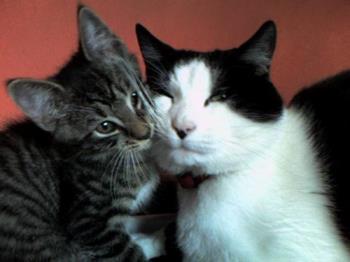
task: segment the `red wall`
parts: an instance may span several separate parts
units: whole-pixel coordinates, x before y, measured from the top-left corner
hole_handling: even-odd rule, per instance
[[[123,38],[133,52],[139,53],[134,32],[135,22],[141,22],[160,38],[179,48],[192,48],[200,50],[208,50],[214,48],[228,48],[236,46],[246,39],[267,19],[276,20],[279,32],[277,49],[272,67],[272,79],[286,100],[290,99],[295,92],[304,85],[350,67],[350,0],[211,0],[82,0],[88,5],[116,32]],[[4,81],[9,78],[18,77],[44,77],[54,72],[66,61],[77,46],[76,9],[77,2],[70,0],[0,0],[0,123],[21,115],[6,95]]]

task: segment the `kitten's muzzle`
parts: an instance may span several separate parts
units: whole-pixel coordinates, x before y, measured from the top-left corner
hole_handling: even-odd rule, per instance
[[[130,126],[128,134],[133,138],[137,140],[147,140],[151,138],[153,131],[151,126],[142,122],[143,123],[135,123]]]

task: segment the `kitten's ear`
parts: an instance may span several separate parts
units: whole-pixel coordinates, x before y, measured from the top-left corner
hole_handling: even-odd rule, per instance
[[[144,27],[140,24],[136,24],[136,33],[138,42],[144,59],[146,63],[159,62],[163,58],[167,56],[172,52],[174,51],[174,49],[161,41],[153,35]]]
[[[115,35],[100,18],[96,15],[88,8],[84,6],[80,6],[78,10],[78,19],[79,29],[80,43],[85,56],[89,61],[96,61],[109,64],[113,62],[118,56],[126,57],[128,53],[127,49],[122,40]]]
[[[275,49],[277,32],[275,23],[272,21],[268,21],[263,24],[255,34],[247,41],[239,47],[241,54],[241,59],[248,63],[256,66],[257,70],[257,74],[263,75],[269,73],[269,69],[271,64],[272,57]]]
[[[59,106],[58,105],[61,98],[63,88],[59,85],[48,81],[35,80],[27,79],[16,79],[8,82],[8,90],[9,94],[16,103],[23,111],[26,115],[34,121],[38,126],[47,131],[51,131],[55,130],[56,126],[56,121],[60,116]]]

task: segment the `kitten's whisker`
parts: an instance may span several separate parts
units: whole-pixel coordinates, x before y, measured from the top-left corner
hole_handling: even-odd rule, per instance
[[[138,172],[139,166],[139,164],[137,160],[134,152],[133,151],[129,151],[131,152],[131,157],[133,165],[134,174],[134,178],[135,176],[138,182],[138,185],[141,185],[142,183],[142,181],[139,175],[139,170]]]
[[[133,83],[135,87],[136,87],[139,89],[141,96],[143,99],[143,101],[146,101],[148,105],[150,105],[151,108],[155,106],[154,105],[153,101],[148,94],[145,89],[144,85],[137,75],[135,74],[134,70],[131,69],[129,64],[127,63],[122,59],[119,61],[121,62],[123,66],[122,69],[127,77],[129,78],[129,81]]]
[[[113,178],[111,181],[112,181],[112,195],[115,196],[117,195],[116,188],[115,189],[116,182],[118,178],[117,176],[118,176],[120,169],[120,167],[122,167],[121,174],[124,174],[125,169],[124,171],[125,154],[125,150],[123,148],[120,152],[120,154],[116,160],[114,164],[114,166],[112,170],[112,174]]]
[[[128,77],[129,81],[133,83],[133,85],[139,89],[139,94],[142,100],[146,106],[148,114],[154,122],[158,123],[161,121],[160,120],[155,111],[155,105],[152,99],[148,93],[144,85],[139,78],[134,72],[134,70],[131,70],[129,64],[128,64],[122,59],[120,59],[121,64],[123,65],[122,69],[127,77]]]

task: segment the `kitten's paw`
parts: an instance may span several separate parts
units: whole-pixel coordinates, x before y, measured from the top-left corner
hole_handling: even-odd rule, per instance
[[[149,259],[165,255],[165,236],[163,231],[157,231],[157,232],[150,234],[132,234],[131,237],[134,242],[135,243],[139,246],[141,247],[146,258]]]

